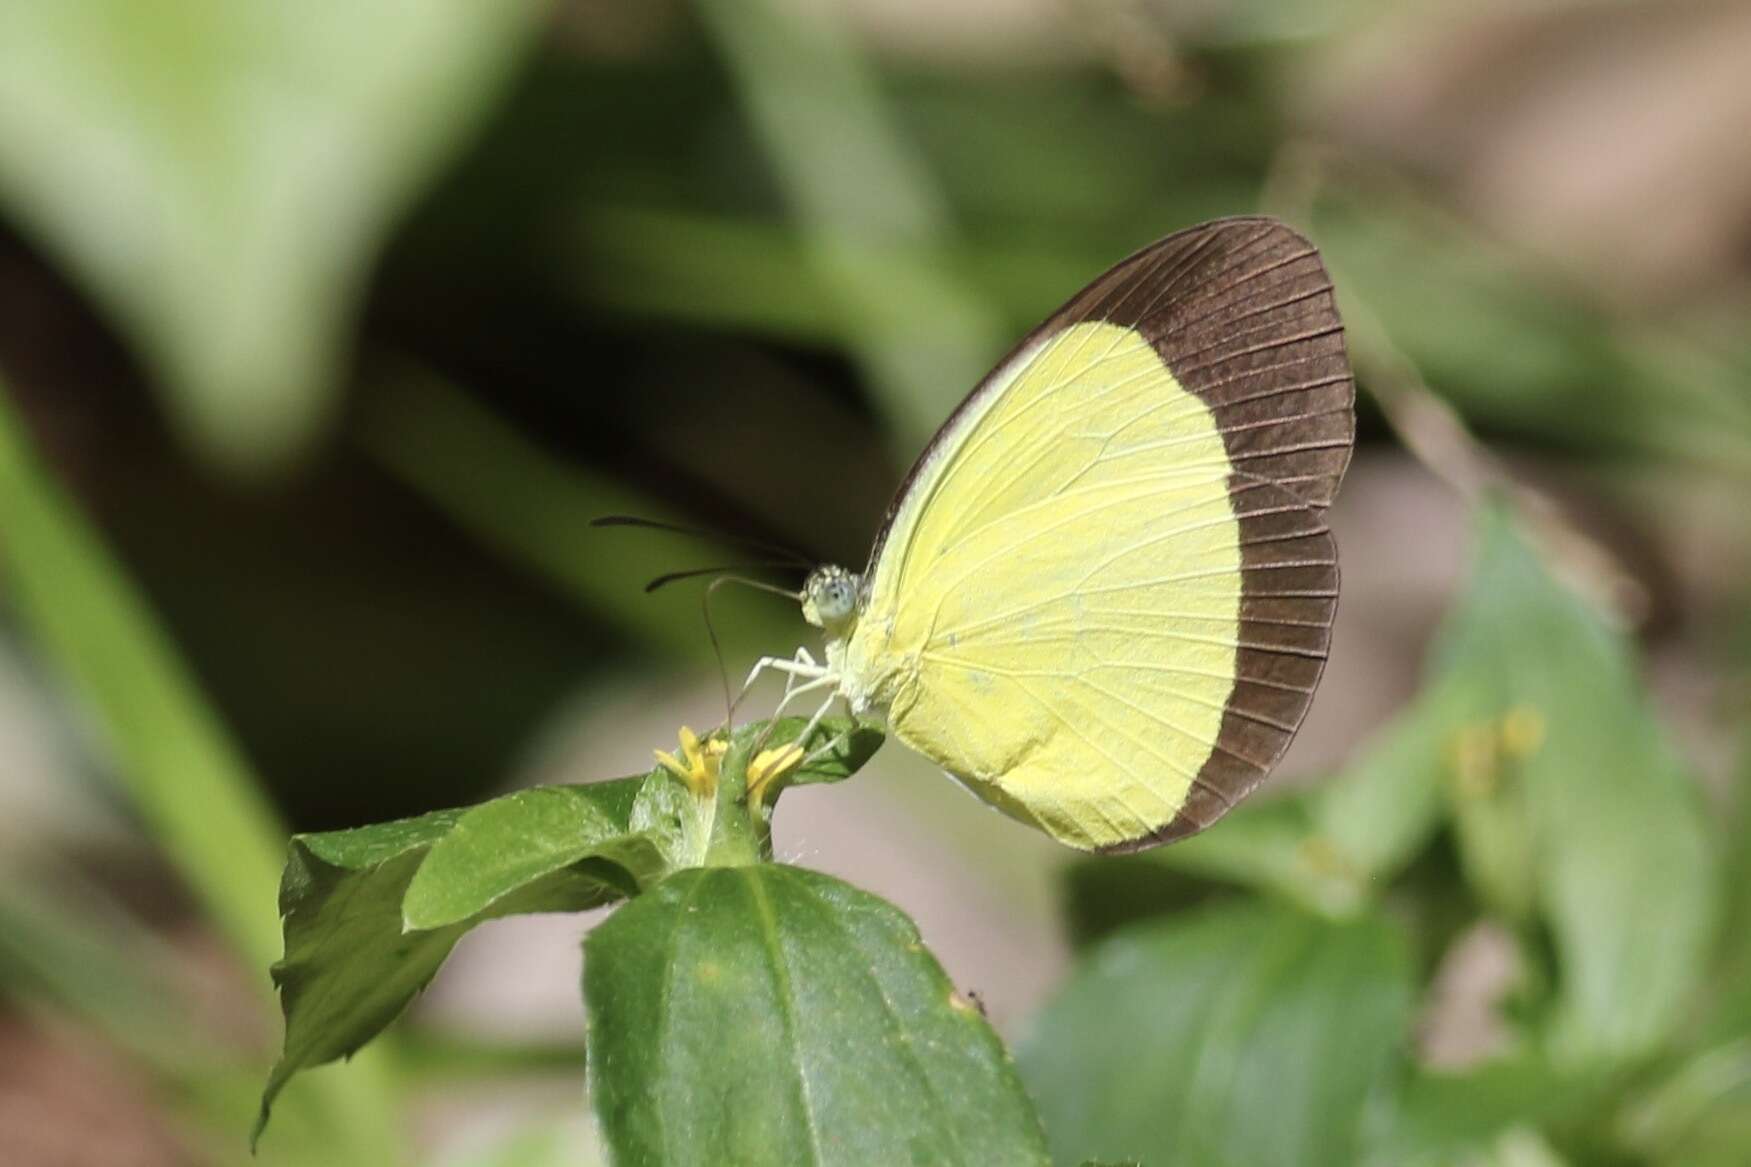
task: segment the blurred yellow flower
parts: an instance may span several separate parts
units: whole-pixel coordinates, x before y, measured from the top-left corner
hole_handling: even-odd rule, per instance
[[[760,805],[768,788],[773,781],[795,769],[805,756],[802,748],[794,742],[783,746],[762,750],[747,766],[747,788],[750,805]]]
[[[682,726],[678,734],[681,758],[660,749],[653,751],[657,762],[684,782],[695,795],[702,798],[715,796],[721,760],[728,748],[728,743],[721,739],[712,739],[702,743],[690,727]]]

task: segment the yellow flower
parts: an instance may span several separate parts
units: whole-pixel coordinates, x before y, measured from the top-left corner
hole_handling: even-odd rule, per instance
[[[805,756],[802,748],[794,742],[783,746],[762,750],[749,764],[746,772],[749,803],[754,806],[761,805],[766,791],[772,782],[796,768]]]
[[[1501,735],[1503,751],[1511,757],[1524,758],[1536,752],[1542,746],[1546,733],[1546,723],[1543,714],[1535,708],[1522,705],[1511,710],[1502,718]]]
[[[703,743],[690,728],[682,726],[678,735],[682,758],[661,750],[653,751],[659,764],[683,781],[694,794],[701,798],[709,798],[715,795],[721,760],[728,748],[728,743],[721,739],[712,739]]]

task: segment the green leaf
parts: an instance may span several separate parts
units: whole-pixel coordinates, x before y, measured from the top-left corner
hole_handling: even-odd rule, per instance
[[[1123,930],[1089,949],[1068,983],[1043,1012],[1019,1054],[1024,1077],[1041,1110],[1058,1163],[1078,1163],[1089,1155],[1167,1165],[1242,1167],[1291,1163],[1353,1167],[1360,1155],[1365,1101],[1396,1061],[1408,1034],[1412,990],[1410,961],[1397,931],[1375,915],[1337,923],[1288,907],[1255,903],[1218,904]]]
[[[1562,1068],[1574,1071],[1593,1059],[1631,1057],[1649,1051],[1669,1032],[1698,984],[1719,915],[1720,859],[1709,846],[1697,784],[1667,740],[1635,675],[1634,654],[1625,637],[1551,576],[1500,510],[1488,507],[1480,515],[1480,544],[1473,579],[1443,628],[1423,694],[1345,774],[1301,797],[1241,810],[1219,829],[1159,852],[1159,862],[1193,874],[1264,888],[1330,914],[1359,910],[1424,846],[1444,816],[1451,822],[1466,880],[1495,914],[1515,923],[1548,925],[1555,940],[1558,992],[1549,1035]]]
[[[1440,826],[1445,808],[1441,790],[1447,772],[1452,733],[1463,721],[1466,697],[1445,674],[1437,672],[1428,678],[1412,703],[1375,736],[1339,777],[1310,793],[1310,810],[1316,837],[1337,854],[1355,877],[1379,889],[1419,855]]]
[[[280,1088],[296,1072],[352,1053],[388,1025],[433,977],[457,940],[476,923],[514,913],[583,910],[635,893],[678,867],[699,865],[725,833],[746,835],[743,846],[725,849],[751,861],[768,848],[764,817],[746,808],[738,768],[758,741],[775,748],[796,740],[807,719],[791,718],[737,728],[717,800],[701,800],[661,766],[644,775],[591,784],[522,790],[477,806],[351,830],[294,837],[281,891],[286,956],[273,969],[286,1019],[285,1046],[264,1090],[257,1134]],[[879,729],[828,718],[811,740],[830,745],[786,781],[839,781],[860,767],[883,741]]]
[[[1203,879],[1272,891],[1317,912],[1338,916],[1354,914],[1367,902],[1368,890],[1362,880],[1363,872],[1315,833],[1311,798],[1301,796],[1272,799],[1246,808],[1223,822],[1221,830],[1210,830],[1149,855],[1152,861]]]
[[[1636,1099],[1618,1123],[1620,1143],[1652,1162],[1699,1167],[1727,1167],[1744,1163],[1751,1148],[1751,1039],[1740,1039],[1700,1051],[1683,1063],[1670,1077]]]
[[[1373,1167],[1445,1167],[1456,1162],[1472,1162],[1468,1155],[1481,1154],[1515,1128],[1582,1122],[1596,1129],[1599,1110],[1607,1102],[1608,1079],[1561,1074],[1540,1057],[1528,1055],[1492,1062],[1459,1072],[1418,1070],[1399,1087],[1390,1109],[1382,1108],[1380,1128],[1371,1141],[1365,1162]]]
[[[803,764],[779,781],[782,787],[834,783],[853,776],[875,753],[886,739],[883,731],[875,725],[840,717],[823,718],[808,742],[810,752]],[[774,748],[795,742],[808,720],[801,717],[786,717],[775,722],[764,748]],[[750,731],[738,730],[738,739]]]
[[[910,922],[892,906],[818,873],[776,864],[681,872],[619,911],[587,938],[584,980],[592,1096],[616,1161],[646,1165],[747,1163],[884,1164],[1038,1164],[1047,1161],[1043,1137],[1004,1048],[977,1009],[959,997]]]
[[[1465,1161],[1468,1167],[1567,1167],[1571,1161],[1556,1150],[1542,1133],[1532,1128],[1516,1127],[1503,1132],[1476,1154]]]
[[[294,6],[257,0],[59,0],[50,4],[0,4],[0,201],[49,253],[57,255],[129,338],[169,398],[173,419],[211,455],[233,466],[271,465],[306,443],[331,410],[343,344],[373,253],[397,214],[471,129],[527,43],[542,5],[529,0],[484,4],[469,0],[327,0]]]
[[[500,892],[475,914],[438,928],[404,929],[404,900],[424,859],[473,811],[441,810],[411,819],[344,831],[293,837],[280,897],[285,933],[285,957],[272,968],[287,1023],[283,1051],[265,1086],[255,1132],[258,1138],[277,1094],[294,1073],[353,1053],[388,1025],[433,977],[458,938],[482,919],[524,912],[580,910],[612,901],[631,890],[631,877],[610,864],[591,861],[541,873],[510,892]],[[600,816],[626,824],[641,777],[580,787]]]
[[[1558,998],[1551,1024],[1552,1053],[1563,1067],[1645,1053],[1669,1033],[1700,978],[1719,912],[1719,859],[1708,844],[1698,787],[1651,712],[1626,639],[1549,574],[1502,511],[1484,511],[1478,561],[1466,598],[1444,632],[1443,668],[1467,687],[1470,726],[1457,741],[1449,799],[1454,803],[1462,857],[1476,884],[1505,912],[1533,910],[1552,930],[1558,965]]]
[[[664,855],[650,839],[629,832],[629,818],[606,806],[597,786],[544,786],[519,791],[464,811],[430,849],[412,879],[402,903],[404,926],[409,933],[452,926],[485,912],[500,900],[541,878],[591,857],[606,858],[624,869],[641,885],[664,872]],[[665,773],[653,779],[666,787],[680,787]]]
[[[1719,824],[1717,837],[1727,843],[1724,877],[1725,893],[1709,1021],[1711,1035],[1721,1037],[1751,1035],[1751,846],[1745,842],[1751,839],[1751,736],[1741,743],[1741,754],[1728,795],[1731,800]]]

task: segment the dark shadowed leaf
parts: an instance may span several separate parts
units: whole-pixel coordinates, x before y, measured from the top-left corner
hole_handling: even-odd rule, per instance
[[[1047,1162],[1043,1137],[1005,1050],[978,1010],[958,995],[908,919],[890,905],[821,874],[777,864],[680,872],[618,912],[587,938],[584,989],[590,1022],[589,1055],[593,1099],[618,1162],[648,1165],[750,1163],[999,1165],[1019,1167]]]
[[[1024,1077],[1045,1121],[1057,1162],[1074,1165],[1089,1155],[1151,1164],[1244,1167],[1284,1164],[1354,1166],[1362,1148],[1365,1103],[1408,1039],[1412,970],[1399,935],[1377,916],[1337,924],[1292,908],[1250,902],[1218,904],[1125,930],[1092,947],[1063,991],[1044,1011],[1019,1055]]]

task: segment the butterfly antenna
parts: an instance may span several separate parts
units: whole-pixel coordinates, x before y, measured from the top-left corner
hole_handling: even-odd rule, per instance
[[[649,581],[643,589],[647,595],[671,583],[691,578],[734,571],[791,568],[798,566],[787,562],[777,563],[733,564],[682,570],[662,574]],[[768,590],[792,598],[798,597],[798,593],[771,585],[762,584],[757,581],[738,578],[738,582]]]
[[[620,526],[662,531],[704,539],[735,544],[783,560],[782,566],[812,567],[815,563],[809,557],[792,548],[768,541],[745,536],[733,535],[633,515],[613,514],[593,518],[589,525],[593,527],[611,527]]]
[[[726,706],[725,729],[731,724],[739,698],[732,698],[726,660],[711,616],[710,599],[720,585],[732,582],[801,602],[802,593],[745,577],[723,573],[734,571],[784,568],[810,570],[816,565],[811,558],[792,548],[756,538],[724,534],[704,529],[634,515],[612,514],[592,518],[591,527],[628,527],[660,531],[737,545],[775,558],[774,562],[725,565],[668,572],[651,579],[643,588],[647,595],[675,582],[710,575],[717,575],[702,592],[702,612],[712,650],[718,665]]]
[[[702,594],[702,610],[710,644],[717,662],[725,700],[726,714],[723,728],[728,729],[733,721],[735,707],[740,701],[739,697],[732,698],[727,666],[711,616],[710,604],[712,596],[719,587],[726,583],[735,583],[801,601],[802,593],[789,591],[760,581],[738,576],[721,574],[705,587]],[[693,572],[688,574],[698,575],[704,572]],[[722,571],[727,569],[706,569]]]

